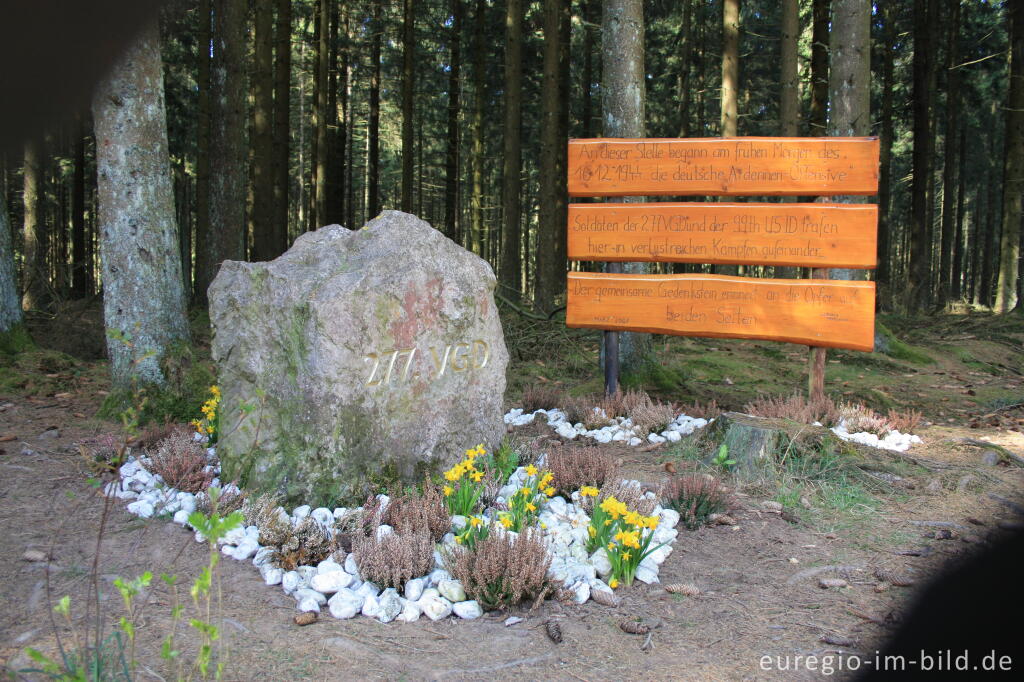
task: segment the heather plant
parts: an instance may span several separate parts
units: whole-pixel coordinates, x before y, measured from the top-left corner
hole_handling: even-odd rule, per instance
[[[434,565],[434,543],[429,533],[423,530],[406,529],[401,532],[392,532],[384,534],[375,532],[363,537],[357,536],[353,539],[352,553],[359,567],[361,577],[383,587],[393,587],[400,590],[408,580],[427,574]]]
[[[710,476],[691,474],[671,479],[663,490],[663,499],[668,506],[680,513],[681,520],[688,529],[693,530],[705,524],[710,514],[726,512],[731,505],[729,496],[716,479]]]
[[[568,497],[573,491],[578,490],[583,486],[592,486],[600,488],[607,481],[614,477],[618,467],[613,459],[596,447],[577,445],[567,445],[549,453],[545,463],[553,475],[553,484],[558,492]]]
[[[427,532],[434,541],[439,541],[451,527],[451,518],[444,497],[435,485],[425,481],[421,492],[411,492],[393,495],[380,517],[383,523],[401,531],[411,530]]]
[[[563,391],[555,386],[550,384],[540,383],[534,383],[524,389],[521,402],[524,412],[534,412],[540,409],[544,409],[548,410],[561,407],[565,401],[565,395]]]
[[[923,418],[923,414],[920,411],[912,409],[905,411],[900,411],[893,409],[889,409],[886,417],[892,428],[904,434],[912,433],[920,424]]]
[[[830,427],[839,423],[839,409],[831,399],[826,396],[810,401],[800,394],[794,394],[788,397],[772,396],[761,396],[744,406],[744,412],[751,415],[767,418],[787,419],[798,423],[809,424],[817,422]]]
[[[177,429],[159,442],[144,466],[152,473],[160,476],[167,485],[182,491],[196,494],[206,491],[214,479],[214,472],[209,468],[206,449],[188,433]]]
[[[517,534],[495,532],[475,543],[473,548],[457,546],[444,555],[445,567],[453,577],[460,581],[469,598],[474,599],[485,609],[508,609],[523,600],[540,595],[546,587],[551,558],[539,533],[532,528]]]

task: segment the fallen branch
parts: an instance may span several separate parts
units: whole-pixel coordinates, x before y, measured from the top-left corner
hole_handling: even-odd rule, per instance
[[[958,438],[955,442],[980,448],[992,450],[999,454],[1002,461],[1015,463],[1019,466],[1024,467],[1024,456],[1017,454],[1002,446],[986,441],[969,438]]]

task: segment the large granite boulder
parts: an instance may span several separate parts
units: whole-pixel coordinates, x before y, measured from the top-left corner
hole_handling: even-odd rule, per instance
[[[493,295],[496,281],[489,265],[413,215],[388,210],[355,232],[334,224],[300,236],[289,251],[273,261],[260,263],[225,261],[209,290],[210,314],[214,332],[212,351],[222,392],[219,451],[225,481],[238,480],[246,489],[274,492],[295,503],[328,504],[359,499],[370,487],[394,480],[412,480],[449,463],[480,442],[495,447],[503,434],[502,402],[508,356]]]

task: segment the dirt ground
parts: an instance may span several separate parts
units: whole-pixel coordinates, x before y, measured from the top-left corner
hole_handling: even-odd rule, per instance
[[[926,441],[909,452],[908,477],[890,491],[803,510],[791,522],[761,507],[776,491],[745,489],[737,495],[736,525],[683,530],[660,574],[662,584],[620,590],[621,604],[613,609],[592,602],[572,607],[550,599],[511,628],[502,624],[508,614],[489,614],[479,620],[380,624],[363,617],[341,622],[327,617],[305,628],[294,625],[295,602],[278,588],[265,587],[250,562],[221,562],[223,635],[229,651],[225,680],[479,679],[516,678],[686,680],[817,679],[821,672],[763,670],[761,658],[844,652],[872,655],[924,582],[948,561],[973,550],[1021,520],[998,497],[1021,502],[1024,468],[982,465],[979,448],[962,445],[958,438],[986,439],[1023,454],[1022,408],[993,408],[1024,394],[1019,349],[1004,345],[987,349],[972,345],[953,365],[953,353],[936,353],[937,363],[922,367],[891,363],[857,367],[829,381],[869,386],[903,399],[917,398],[931,424],[918,432]],[[56,653],[55,631],[67,645],[74,635],[66,623],[53,621],[52,604],[69,594],[77,630],[97,620],[84,612],[97,586],[106,633],[123,611],[113,583],[115,576],[176,574],[186,587],[207,560],[207,550],[180,527],[162,519],[140,520],[114,504],[99,546],[96,539],[105,504],[86,480],[92,473],[78,446],[117,433],[118,425],[93,418],[106,389],[102,363],[84,363],[76,368],[39,366],[37,375],[0,389],[0,615],[0,668],[19,680],[33,676],[16,672],[30,666],[25,647]],[[175,679],[159,655],[160,642],[169,629],[173,596],[157,579],[140,601],[136,679]],[[681,470],[689,464],[674,450],[602,446],[624,461],[625,473],[656,483],[670,461]],[[693,354],[756,367],[761,345],[737,343],[712,356],[694,345]],[[876,566],[912,575],[915,585],[876,592]],[[698,377],[705,386],[740,387],[749,378],[726,367],[728,378]],[[641,617],[654,626],[650,639],[621,631],[620,622]],[[817,579],[837,575],[836,566],[847,567],[848,588],[822,590]],[[702,593],[691,598],[669,593],[663,584],[693,582]],[[960,327],[948,331],[941,343],[974,343]],[[514,370],[536,376],[552,368],[540,360]],[[544,631],[547,621],[559,623],[564,641],[555,644]],[[536,428],[532,433],[542,447],[552,447],[553,433]],[[24,559],[29,549],[50,555],[49,563]],[[949,540],[933,537],[942,524],[954,524]],[[821,641],[825,635],[848,641],[846,647]],[[794,353],[792,374],[797,375],[803,359]],[[194,655],[194,641],[180,646],[188,657]]]

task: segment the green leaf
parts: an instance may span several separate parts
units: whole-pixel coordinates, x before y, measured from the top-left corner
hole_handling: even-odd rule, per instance
[[[58,614],[64,616],[68,616],[70,609],[70,597],[66,595],[60,598],[60,599],[54,607],[53,611]]]

